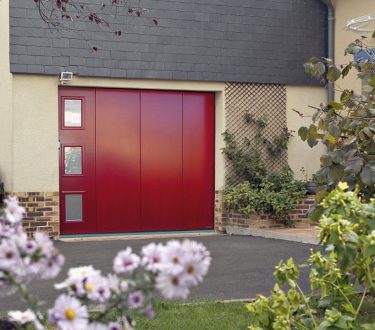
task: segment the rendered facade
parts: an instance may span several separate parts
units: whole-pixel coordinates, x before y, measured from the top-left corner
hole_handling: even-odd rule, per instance
[[[1,0],[0,53],[1,88],[0,177],[7,192],[17,194],[27,209],[26,222],[29,231],[42,230],[57,236],[61,234],[211,229],[215,227],[214,214],[215,191],[221,191],[225,184],[226,167],[221,150],[223,146],[222,134],[239,111],[253,111],[267,115],[277,129],[284,126],[296,131],[305,122],[292,109],[308,113],[308,106],[326,101],[326,91],[304,73],[302,65],[311,55],[326,56],[327,42],[327,7],[319,0],[261,1],[235,1],[225,5],[219,0],[181,1],[146,1],[141,5],[149,10],[141,17],[120,16],[117,22],[125,33],[119,38],[90,24],[81,26],[84,34],[71,31],[62,34],[52,33],[34,10],[33,1]],[[310,149],[296,136],[291,138],[286,160],[298,177],[302,165],[310,175],[318,168],[320,149]],[[358,1],[355,13],[348,2],[335,1],[336,25],[341,26],[349,15],[359,16],[369,10],[370,1]],[[73,79],[62,86],[58,75],[64,71],[73,72]],[[340,56],[343,30],[336,28],[336,53]],[[92,52],[87,40],[99,46],[98,52]],[[152,23],[152,17],[158,18],[158,26]]]

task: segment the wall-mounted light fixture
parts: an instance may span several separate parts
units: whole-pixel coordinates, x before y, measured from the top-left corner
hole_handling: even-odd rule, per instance
[[[62,84],[66,84],[67,82],[72,80],[73,78],[73,73],[71,72],[61,72],[60,75],[60,83]]]

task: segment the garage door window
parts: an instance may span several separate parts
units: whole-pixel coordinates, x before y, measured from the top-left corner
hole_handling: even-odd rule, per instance
[[[70,147],[64,147],[64,174],[67,175],[82,175],[82,147],[76,146],[78,147],[74,147],[68,146]]]
[[[65,99],[64,102],[64,127],[74,127],[78,128],[82,127],[82,100],[78,99]]]
[[[82,194],[66,194],[65,197],[65,207],[66,221],[69,222],[73,222],[71,221],[78,222],[76,221],[81,222],[82,220]]]

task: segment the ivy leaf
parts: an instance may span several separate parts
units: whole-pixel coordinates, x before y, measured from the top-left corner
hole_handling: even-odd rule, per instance
[[[326,77],[329,81],[335,81],[339,79],[341,75],[341,71],[335,66],[331,65],[328,69]]]
[[[344,169],[345,172],[349,174],[354,176],[358,174],[361,170],[363,166],[364,162],[364,160],[363,159],[359,157],[355,157],[355,158],[348,159],[348,160]]]
[[[313,135],[309,135],[307,139],[307,142],[308,144],[311,148],[318,144],[318,142],[315,136]]]
[[[358,53],[362,48],[358,46],[355,42],[353,42],[348,45],[348,46],[345,50],[345,55],[349,54],[354,55]]]
[[[341,131],[340,127],[334,124],[329,126],[328,131],[332,136],[336,138],[340,137],[341,133]]]
[[[315,64],[313,68],[313,72],[312,70],[313,75],[317,77],[321,77],[326,71],[326,68],[324,64],[320,62],[316,64]]]
[[[307,127],[300,127],[298,131],[298,135],[300,136],[303,141],[304,141],[308,138],[307,137],[309,131]]]

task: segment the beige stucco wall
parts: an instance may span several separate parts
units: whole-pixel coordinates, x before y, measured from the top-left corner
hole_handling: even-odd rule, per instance
[[[1,0],[0,3],[0,77],[0,121],[1,125],[0,130],[0,182],[4,181],[6,189],[11,190],[12,184],[11,172],[12,166],[12,76],[9,69],[9,4],[8,0]]]
[[[335,11],[336,20],[335,21],[335,60],[336,64],[347,64],[353,57],[350,55],[345,56],[344,52],[348,44],[361,36],[362,34],[355,33],[351,31],[347,31],[345,28],[347,21],[355,18],[375,13],[375,0],[333,0]],[[337,81],[336,86],[338,88],[347,89],[354,89],[358,94],[361,89],[361,80],[356,77],[355,70],[353,70],[348,76],[341,80]],[[369,38],[369,42],[371,42],[371,34],[365,34]],[[341,94],[336,91],[336,98]]]
[[[318,145],[313,148],[309,147],[306,142],[302,141],[298,135],[298,129],[302,126],[309,126],[311,123],[311,117],[306,117],[302,118],[292,109],[294,109],[307,116],[311,116],[315,111],[307,106],[319,106],[320,103],[326,102],[327,95],[325,89],[320,87],[311,87],[287,86],[287,125],[289,129],[295,131],[290,139],[288,150],[288,162],[295,174],[296,178],[305,179],[301,169],[303,166],[309,179],[320,167],[320,157],[323,152],[324,154],[324,148],[322,145]]]
[[[7,173],[13,173],[13,184],[11,190],[16,192],[39,191],[58,191],[59,174],[58,167],[58,91],[59,81],[57,77],[32,75],[17,75],[13,77],[13,145],[14,163],[3,167]],[[215,118],[216,122],[215,179],[215,189],[223,189],[224,180],[223,157],[220,150],[223,145],[222,134],[224,127],[224,83],[188,82],[164,81],[89,78],[75,77],[65,86],[86,87],[154,89],[169,90],[211,91],[216,93],[216,109]]]

